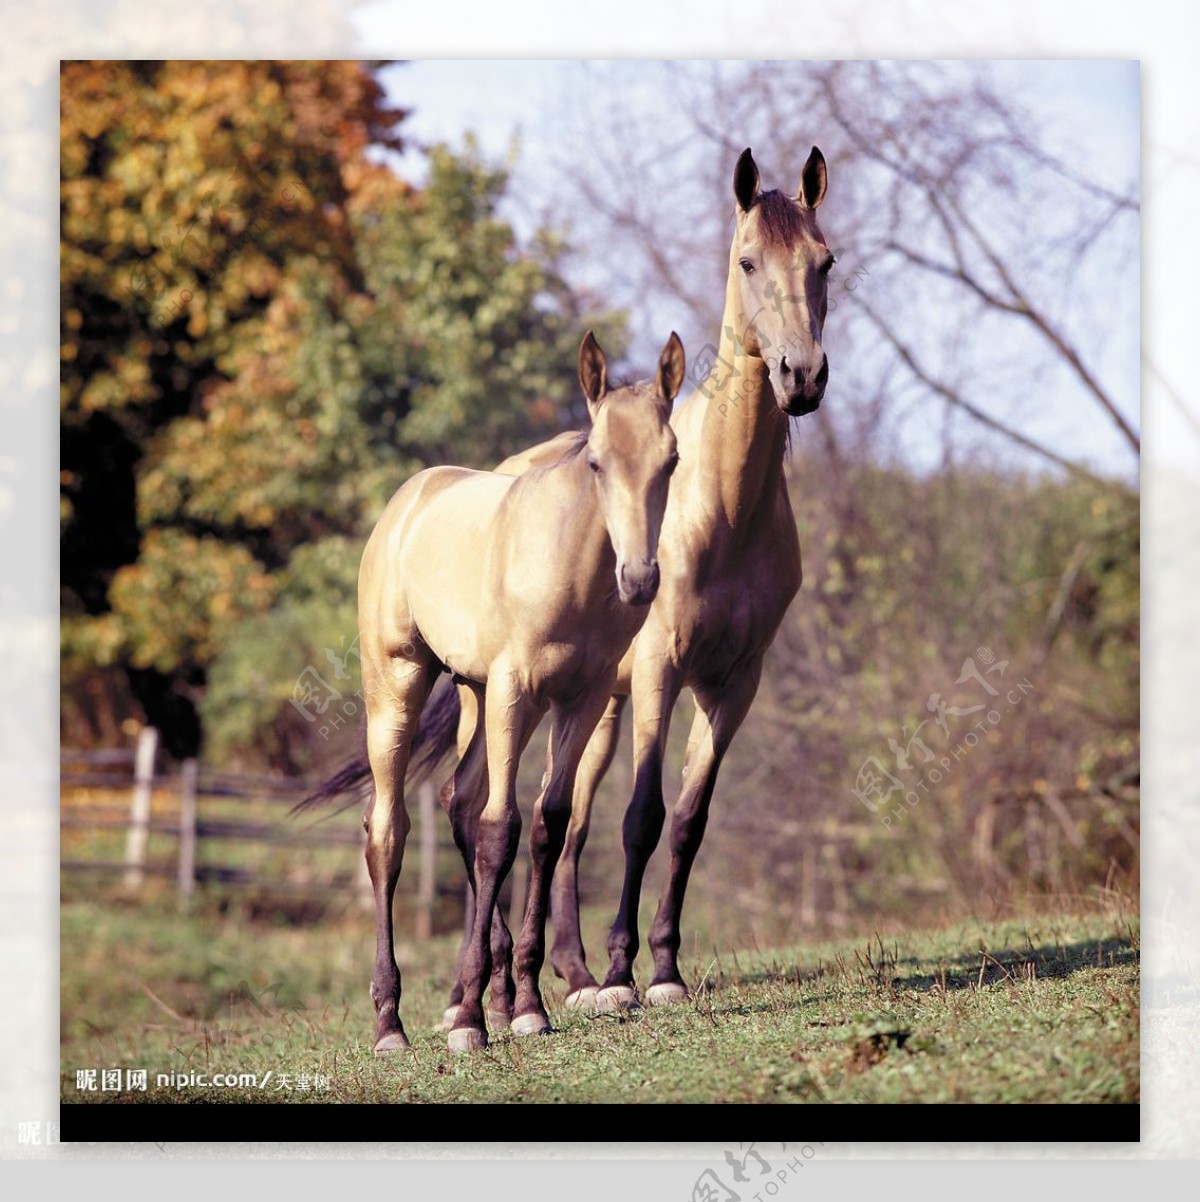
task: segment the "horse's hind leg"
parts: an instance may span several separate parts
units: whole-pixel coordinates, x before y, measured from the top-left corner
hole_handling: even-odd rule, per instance
[[[475,829],[475,851],[472,871],[476,898],[474,924],[462,966],[463,999],[448,1039],[450,1051],[463,1052],[487,1046],[482,1000],[487,977],[492,970],[490,941],[497,893],[515,858],[521,822],[515,796],[515,778],[520,757],[541,714],[535,703],[520,691],[516,672],[494,664],[489,675],[485,709],[488,797]]]
[[[510,1027],[515,990],[512,975],[512,937],[498,905],[494,910],[490,937],[492,973],[487,1011],[488,1025],[495,1032]],[[447,1031],[453,1028],[462,999],[463,991],[462,976],[463,964],[474,923],[475,905],[474,886],[468,881],[464,911],[464,928],[456,958],[455,982],[441,1020],[435,1025],[435,1030]],[[473,863],[473,850],[463,853]]]
[[[464,859],[468,880],[463,933],[456,962],[455,983],[438,1029],[452,1030],[463,995],[462,968],[474,923],[475,904],[474,863],[478,818],[487,796],[487,773],[485,728],[479,717],[481,706],[475,687],[460,686],[461,710],[458,744],[460,760],[454,774],[441,791],[441,804],[450,817],[456,845]],[[490,939],[492,972],[487,1017],[492,1031],[505,1029],[510,1025],[515,991],[511,973],[512,939],[500,909],[496,907],[493,913]]]
[[[555,930],[550,960],[557,975],[567,983],[568,993],[565,1003],[568,1007],[587,1007],[595,1004],[599,984],[587,967],[580,929],[578,877],[579,859],[587,838],[595,794],[615,755],[620,731],[620,719],[626,698],[619,695],[611,699],[587,746],[577,772],[566,839],[553,880],[550,910]]]
[[[377,1017],[375,1052],[380,1053],[406,1049],[409,1045],[399,1016],[400,976],[394,955],[393,900],[410,823],[404,800],[404,782],[412,741],[437,669],[428,664],[394,657],[378,666],[364,658],[363,675],[368,727],[368,754],[374,781],[374,798],[366,822],[367,837],[366,858],[375,899],[376,955],[370,993]]]
[[[481,706],[473,688],[459,684],[460,713],[456,741],[458,762],[452,775],[445,783],[439,793],[440,805],[450,819],[456,843],[464,859],[467,871],[467,886],[465,894],[463,929],[456,958],[454,981],[442,1019],[434,1029],[447,1031],[452,1028],[462,999],[462,968],[474,923],[475,897],[472,878],[473,864],[473,843],[460,838],[460,828],[456,825],[454,816],[463,791],[473,792],[479,785],[467,779],[464,769],[476,733],[482,731]],[[482,786],[484,796],[486,789],[486,777]],[[486,773],[486,760],[482,769]]]

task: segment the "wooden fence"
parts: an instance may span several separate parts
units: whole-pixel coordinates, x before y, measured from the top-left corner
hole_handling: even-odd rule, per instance
[[[62,752],[60,783],[65,788],[90,786],[129,791],[129,804],[61,808],[61,827],[126,831],[122,859],[62,859],[62,872],[88,872],[120,877],[127,891],[140,891],[148,876],[174,876],[180,899],[190,900],[199,886],[213,881],[224,885],[256,885],[273,892],[358,889],[368,901],[372,891],[361,852],[365,837],[356,812],[353,826],[327,822],[302,828],[282,812],[278,820],[251,822],[204,815],[206,799],[230,798],[292,806],[306,795],[308,785],[285,778],[202,772],[194,759],[182,762],[176,776],[158,775],[158,731],[143,727],[135,748]],[[425,939],[434,933],[436,907],[440,897],[464,892],[462,867],[438,880],[438,859],[458,858],[431,785],[425,783],[417,790],[415,826],[405,863],[417,858],[416,936]],[[223,841],[304,848],[353,846],[358,852],[349,854],[358,871],[332,873],[320,882],[265,877],[254,869],[213,863],[211,856],[200,856],[202,841]],[[174,864],[151,863],[147,855],[151,836],[178,840]],[[177,819],[156,817],[152,814],[152,792],[166,788],[178,795]],[[513,875],[509,904],[511,916],[519,916],[524,904],[527,868],[519,860]]]

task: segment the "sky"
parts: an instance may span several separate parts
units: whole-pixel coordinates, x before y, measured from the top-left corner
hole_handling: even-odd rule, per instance
[[[563,113],[589,104],[588,79],[576,60],[432,60],[411,60],[388,69],[383,76],[393,102],[412,110],[404,128],[414,148],[396,160],[397,169],[419,184],[425,170],[420,146],[442,141],[459,148],[473,135],[487,159],[512,163],[512,186],[503,213],[522,238],[531,234],[542,216],[538,198],[552,192],[562,156]],[[1082,175],[1122,193],[1138,180],[1141,77],[1138,62],[1126,60],[1044,60],[997,62],[997,77],[1037,112],[1047,126],[1052,147]],[[1031,430],[1041,430],[1056,451],[1130,479],[1138,470],[1132,454],[1097,417],[1094,403],[1082,396],[1067,403],[1056,393],[1054,407],[1030,405]],[[1123,324],[1101,350],[1105,381],[1136,428],[1139,424],[1140,330],[1136,320]],[[603,291],[609,264],[601,256],[570,268],[578,282]],[[355,18],[368,40],[392,19],[387,5],[368,5]],[[898,452],[920,469],[935,466],[921,460],[928,440],[901,437]],[[1050,283],[1060,304],[1096,303],[1096,297],[1070,297],[1078,281],[1067,277]],[[637,64],[628,63],[623,77],[636,81]],[[1020,203],[1020,181],[1013,181],[1013,203]],[[1120,299],[1126,311],[1138,312],[1126,295]]]

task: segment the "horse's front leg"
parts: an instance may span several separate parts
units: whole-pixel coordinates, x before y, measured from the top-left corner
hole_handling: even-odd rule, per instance
[[[451,1052],[467,1052],[488,1046],[481,999],[492,967],[490,943],[497,893],[512,864],[518,846],[521,822],[515,795],[515,780],[521,754],[538,722],[541,712],[533,701],[520,690],[515,672],[493,665],[486,691],[484,714],[489,795],[474,829],[474,860],[472,868],[475,895],[474,922],[461,967],[462,996],[448,1040]]]
[[[410,823],[404,801],[404,783],[412,741],[435,674],[429,665],[394,658],[380,666],[364,661],[363,674],[367,716],[368,755],[374,782],[374,796],[366,822],[366,859],[374,893],[376,938],[376,952],[370,994],[376,1013],[375,1052],[382,1053],[406,1049],[409,1045],[398,1012],[401,987],[399,970],[394,957],[393,900]]]
[[[578,769],[572,796],[570,819],[563,849],[553,878],[550,913],[554,928],[554,937],[550,955],[554,972],[567,983],[566,1007],[594,1007],[599,985],[587,966],[580,928],[578,878],[579,859],[586,841],[595,794],[614,757],[619,737],[620,716],[627,698],[613,696],[588,743]]]
[[[653,980],[645,996],[652,1005],[688,1000],[689,993],[678,967],[681,915],[690,872],[703,838],[720,763],[749,710],[757,690],[762,668],[762,658],[756,658],[716,691],[700,686],[694,689],[697,708],[689,740],[682,790],[674,808],[670,834],[670,862],[668,875],[649,934],[649,942],[655,965]]]
[[[663,759],[672,711],[682,685],[682,677],[675,665],[659,653],[635,659],[632,691],[633,709],[635,781],[633,793],[623,823],[625,870],[619,908],[608,939],[610,966],[595,1003],[602,1011],[637,1005],[632,967],[639,947],[638,910],[642,882],[648,861],[659,841],[665,817],[662,781]]]
[[[611,682],[607,677],[601,686],[590,691],[580,702],[568,708],[556,706],[550,739],[547,772],[543,788],[534,808],[530,839],[531,870],[527,904],[515,955],[516,993],[512,1031],[518,1035],[549,1033],[551,1028],[540,993],[539,978],[545,955],[545,926],[554,871],[565,840],[577,770],[585,749],[609,700]]]

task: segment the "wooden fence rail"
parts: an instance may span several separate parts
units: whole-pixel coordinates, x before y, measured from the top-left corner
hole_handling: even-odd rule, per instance
[[[158,734],[152,727],[141,730],[135,749],[62,750],[60,782],[63,788],[90,787],[130,790],[127,807],[111,803],[61,809],[60,823],[63,828],[127,832],[123,859],[62,859],[62,871],[120,875],[126,888],[140,891],[147,877],[174,877],[181,900],[193,898],[198,884],[260,885],[274,892],[344,892],[358,887],[369,898],[370,884],[361,855],[355,857],[359,872],[327,872],[320,881],[267,878],[250,868],[200,862],[201,844],[223,841],[301,848],[364,846],[362,826],[298,825],[282,814],[279,821],[243,821],[204,815],[204,799],[242,798],[256,802],[296,804],[310,789],[305,782],[265,776],[201,772],[195,759],[184,760],[175,776],[158,773]],[[432,935],[438,899],[463,893],[462,873],[450,880],[438,881],[439,853],[456,856],[432,786],[425,783],[414,798],[417,821],[409,849],[418,853],[416,898],[418,939]],[[178,840],[174,865],[147,861],[150,835]],[[510,921],[518,925],[524,902],[526,867],[519,861],[513,875]],[[168,789],[178,796],[178,816],[163,817],[152,815],[152,793]]]

